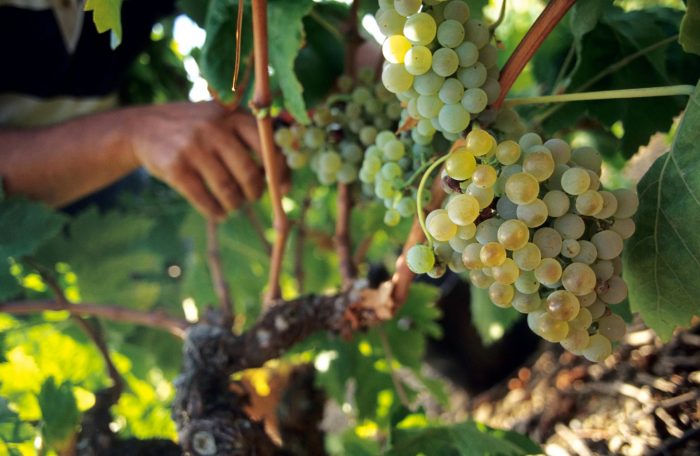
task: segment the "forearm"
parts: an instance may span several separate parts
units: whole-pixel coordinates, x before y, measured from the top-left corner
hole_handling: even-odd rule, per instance
[[[6,193],[13,195],[21,194],[30,198],[43,201],[54,207],[67,204],[108,185],[137,168],[140,164],[134,155],[130,139],[140,108],[129,108],[85,117],[47,128],[0,130],[0,172]]]

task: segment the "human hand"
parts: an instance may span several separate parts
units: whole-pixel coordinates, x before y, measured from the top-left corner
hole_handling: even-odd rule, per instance
[[[228,113],[214,102],[204,103],[174,103],[165,105],[144,107],[142,114],[135,119],[135,132],[131,142],[135,157],[151,174],[162,180],[184,196],[196,209],[208,218],[222,220],[227,214],[241,206],[246,201],[254,201],[260,197],[266,184],[262,168],[249,152],[261,150],[255,120],[251,115],[241,112]]]

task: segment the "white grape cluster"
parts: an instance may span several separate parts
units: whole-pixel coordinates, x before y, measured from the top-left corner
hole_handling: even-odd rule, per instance
[[[374,72],[369,69],[362,69],[359,73],[359,83],[356,87],[352,79],[342,76],[337,83],[341,93],[332,97],[313,112],[311,125],[295,124],[277,129],[274,135],[275,142],[282,150],[291,169],[299,169],[309,165],[316,174],[320,183],[327,185],[337,183],[351,183],[357,180],[360,166],[364,157],[364,148],[375,143],[379,131],[396,128],[401,115],[402,108],[397,100],[379,83],[374,83]]]
[[[492,35],[489,27],[479,20],[470,18],[470,8],[464,0],[387,0],[378,2],[380,7],[375,16],[381,32],[386,36],[382,48],[385,61],[382,73],[382,82],[389,91],[395,93],[405,105],[408,115],[417,121],[412,138],[419,143],[428,143],[437,130],[450,140],[454,140],[467,128],[471,120],[498,98],[500,91],[497,49],[491,42]]]
[[[488,290],[491,301],[499,307],[512,307],[527,315],[530,328],[538,335],[592,361],[603,361],[612,351],[611,341],[621,340],[625,333],[625,322],[607,307],[623,302],[627,295],[627,287],[621,276],[623,242],[633,234],[636,227],[632,218],[639,204],[636,192],[626,189],[607,191],[602,188],[599,180],[602,161],[600,154],[591,147],[572,149],[565,141],[553,138],[543,143],[538,134],[526,133],[517,143],[509,140],[498,143],[487,131],[476,129],[467,135],[465,146],[452,151],[445,161],[446,179],[455,180],[447,188],[460,190],[449,196],[444,208],[433,211],[426,218],[426,230],[435,241],[432,249],[426,245],[417,245],[408,250],[407,263],[414,272],[439,275],[448,267],[457,272],[468,270],[470,280],[474,286]]]

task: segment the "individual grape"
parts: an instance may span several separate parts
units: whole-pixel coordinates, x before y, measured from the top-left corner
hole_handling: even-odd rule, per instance
[[[552,176],[548,179],[547,184],[549,190],[563,190],[561,183],[562,176],[570,167],[566,165],[562,164],[556,164]]]
[[[565,290],[557,290],[547,296],[545,303],[546,308],[551,317],[557,320],[570,321],[576,317],[580,309],[579,301],[573,293]]]
[[[498,61],[498,49],[492,44],[488,44],[480,49],[479,56],[479,61],[487,68],[492,67],[497,65]]]
[[[407,17],[416,14],[420,10],[422,2],[421,0],[394,0],[393,8],[401,15]]]
[[[308,155],[303,153],[292,151],[287,155],[286,160],[288,166],[292,169],[300,169],[304,167],[308,162]]]
[[[614,194],[608,191],[602,191],[599,192],[603,200],[603,207],[599,212],[595,214],[595,217],[601,219],[607,219],[613,216],[617,210],[618,203],[616,198]]]
[[[392,184],[384,179],[381,175],[375,175],[375,192],[378,197],[382,199],[388,199],[394,197],[394,192]]]
[[[509,250],[516,251],[525,247],[528,242],[529,236],[529,231],[526,225],[522,222],[518,220],[509,220],[501,224],[497,232],[497,238],[499,243]]]
[[[433,218],[438,215],[441,214],[447,215],[447,213],[446,209],[436,209],[432,211],[427,215],[425,220],[426,226],[430,223]]]
[[[486,107],[488,103],[489,99],[485,91],[480,88],[469,88],[463,95],[461,99],[461,103],[464,108],[469,112],[475,114],[481,113]]]
[[[520,172],[509,177],[505,186],[505,193],[510,200],[519,205],[522,204],[527,204],[533,201],[537,198],[539,191],[539,185],[536,179],[528,173]]]
[[[517,205],[512,202],[505,196],[501,196],[498,200],[496,206],[496,210],[500,217],[506,220],[513,219],[517,218]]]
[[[532,241],[539,249],[543,258],[554,258],[560,254],[562,245],[562,238],[559,232],[549,227],[543,227],[534,232]]]
[[[393,161],[397,161],[401,159],[405,154],[405,147],[402,142],[394,138],[384,144],[383,149],[383,155],[386,160]]]
[[[592,292],[584,295],[578,296],[579,301],[581,305],[581,307],[588,307],[591,305],[598,299],[597,294],[595,291]]]
[[[564,172],[561,178],[561,185],[563,190],[570,195],[580,195],[590,188],[590,177],[588,173],[584,168],[575,167],[569,169]]]
[[[426,245],[420,244],[416,244],[409,249],[406,256],[407,265],[411,271],[417,274],[423,274],[428,272],[434,267],[435,261],[435,257],[433,251]]]
[[[619,189],[612,192],[618,200],[618,208],[614,215],[617,218],[631,218],[636,212],[639,205],[639,200],[636,192],[629,189]]]
[[[548,215],[555,218],[562,216],[568,212],[570,205],[569,197],[563,192],[559,190],[551,190],[544,195],[543,200],[547,208]]]
[[[569,213],[554,220],[553,228],[559,232],[564,239],[579,239],[584,234],[585,228],[585,224],[582,218],[577,215]]]
[[[358,174],[358,170],[357,172],[356,166],[350,163],[344,163],[341,167],[337,174],[337,179],[339,183],[347,184],[353,182],[357,180]]]
[[[478,62],[472,66],[460,68],[457,74],[458,78],[467,89],[481,87],[487,79],[487,70],[481,62]]]
[[[482,264],[487,267],[491,267],[498,266],[504,263],[506,256],[506,252],[503,246],[496,242],[489,242],[481,247],[480,254],[480,259]]]
[[[461,23],[466,22],[469,18],[470,14],[470,10],[468,4],[461,0],[452,0],[445,4],[443,11],[443,14],[446,19],[450,19],[455,20]]]
[[[509,285],[513,284],[519,278],[520,270],[513,260],[507,257],[504,262],[500,265],[492,268],[492,276],[495,282],[502,284]]]
[[[602,157],[598,151],[592,147],[587,146],[575,149],[572,153],[571,160],[579,166],[592,171],[596,174],[599,175],[601,171]]]
[[[437,35],[437,40],[443,47],[450,48],[455,48],[464,41],[464,36],[465,32],[462,23],[451,19],[447,19],[438,26]]]
[[[581,250],[581,246],[579,242],[575,240],[569,239],[565,239],[562,243],[561,256],[565,257],[570,259],[575,257],[579,254]]]
[[[485,26],[480,20],[469,19],[464,25],[465,34],[465,38],[469,41],[473,42],[479,49],[483,48],[490,40],[490,32],[487,26]]]
[[[578,263],[574,262],[566,267],[563,272],[561,279],[563,287],[567,290],[578,296],[585,295],[595,290],[596,283],[596,277],[594,272],[589,266],[582,263]]]
[[[464,89],[461,83],[458,79],[454,78],[447,78],[444,83],[442,87],[439,92],[439,96],[440,100],[446,104],[452,104],[460,102],[464,93]]]
[[[402,63],[404,62],[404,57],[411,47],[411,43],[402,35],[393,35],[385,39],[382,46],[382,50],[385,60],[395,64]]]
[[[519,145],[524,152],[535,146],[539,146],[543,144],[541,137],[537,134],[533,132],[528,132],[520,137],[519,141]]]
[[[397,163],[393,162],[386,162],[382,167],[380,171],[383,178],[390,182],[402,175],[403,171]]]
[[[513,286],[508,284],[503,284],[495,282],[490,285],[488,290],[490,301],[499,307],[506,308],[510,307],[515,293]]]
[[[478,200],[480,208],[482,210],[490,206],[495,196],[493,188],[480,188],[472,183],[467,186],[466,192]]]
[[[420,134],[426,136],[430,136],[434,135],[436,130],[433,126],[431,121],[427,119],[422,119],[417,122],[416,130]]]
[[[572,328],[569,323],[570,328],[567,337],[560,343],[563,348],[572,353],[578,355],[582,355],[583,351],[590,343],[590,337],[588,333],[585,329]]]
[[[560,263],[556,260],[552,258],[544,258],[534,271],[535,276],[538,281],[544,285],[554,285],[559,281],[562,275],[562,268]]]
[[[630,218],[625,219],[616,219],[612,226],[609,228],[619,234],[623,240],[629,238],[635,233],[636,227],[634,220]]]
[[[529,294],[535,293],[539,290],[540,286],[539,282],[532,271],[525,271],[521,270],[520,274],[515,283],[515,289],[522,293]]]
[[[330,174],[335,173],[339,170],[342,164],[342,160],[339,154],[331,151],[332,152],[326,152],[321,154],[319,160],[319,167],[322,173],[326,173]]]
[[[553,138],[546,141],[543,145],[549,149],[552,155],[555,164],[560,164],[565,165],[570,161],[571,157],[571,151],[570,147],[567,142],[557,138]]]
[[[598,322],[598,333],[611,341],[621,341],[626,332],[626,323],[621,317],[615,314],[611,314],[601,318]]]
[[[472,183],[476,186],[480,188],[485,188],[492,187],[495,183],[497,178],[497,174],[495,169],[490,165],[485,164],[477,165],[472,175]]]
[[[450,219],[454,223],[462,226],[471,224],[479,216],[479,203],[475,198],[469,195],[461,194],[451,199],[446,206],[447,213]]]
[[[437,74],[444,77],[448,77],[456,72],[459,65],[459,59],[456,53],[453,49],[443,47],[438,49],[433,53],[432,66],[432,70]]]
[[[445,132],[452,133],[459,133],[465,130],[469,124],[470,120],[470,114],[463,108],[461,104],[448,104],[450,105],[445,105],[440,109],[439,116],[439,121],[442,128]]]
[[[481,223],[477,226],[475,238],[479,243],[484,244],[491,242],[498,242],[498,231],[503,221],[497,218],[491,218]]]
[[[480,253],[483,246],[479,243],[472,243],[467,246],[462,253],[462,260],[464,264],[468,269],[473,270],[479,269],[483,267],[483,262],[482,264],[480,257]]]
[[[426,73],[432,68],[432,54],[428,48],[423,46],[415,46],[407,51],[404,58],[404,64],[407,72],[413,75],[421,75]]]
[[[395,208],[399,213],[402,217],[407,218],[413,216],[415,212],[416,206],[415,208],[415,203],[413,199],[409,197],[402,197],[397,203]]]
[[[607,304],[617,304],[623,301],[627,297],[628,289],[624,280],[618,276],[614,275],[607,282],[607,289],[603,293],[599,293],[600,300]]]
[[[523,221],[529,228],[533,228],[541,226],[546,221],[548,214],[547,206],[541,199],[536,199],[530,203],[522,205],[518,205],[516,212],[516,215],[518,219]]]
[[[582,306],[579,311],[575,318],[570,321],[569,322],[570,327],[583,330],[587,330],[590,326],[593,320],[590,311],[586,308]]]
[[[437,279],[443,277],[447,270],[447,266],[443,263],[436,263],[432,270],[428,271],[427,275],[432,278]]]
[[[492,77],[489,73],[490,67],[487,71],[487,78],[481,88],[484,92],[486,94],[487,104],[491,104],[495,102],[499,98],[501,90],[501,86],[499,81],[498,81],[497,77]]]
[[[545,311],[540,310],[529,313],[527,319],[528,325],[533,332],[548,341],[555,343],[560,342],[566,338],[569,332],[569,326],[567,322],[554,319]]]
[[[554,171],[554,167],[555,165],[550,152],[545,146],[533,146],[526,150],[522,165],[523,167],[523,171],[530,174],[540,182],[544,181],[550,177]]]
[[[411,88],[413,82],[414,76],[408,72],[403,64],[394,64],[390,63],[385,65],[382,74],[382,81],[384,85],[390,92],[395,93],[403,92]]]
[[[468,133],[466,139],[466,148],[475,156],[479,157],[487,154],[491,149],[495,140],[487,131],[480,129],[474,129]]]
[[[600,189],[601,185],[599,175],[592,171],[587,169],[587,173],[589,174],[590,180],[589,190],[594,190],[596,191]]]
[[[445,79],[441,76],[432,71],[429,71],[424,74],[415,77],[414,82],[414,88],[418,94],[423,95],[433,95],[437,94],[439,90],[442,86]]]
[[[518,291],[517,290],[511,303],[512,307],[516,309],[520,313],[528,314],[536,311],[540,309],[542,304],[542,300],[537,292],[529,293],[529,294]],[[516,281],[516,289],[518,283]],[[523,277],[521,276],[518,281]]]
[[[421,118],[421,116],[418,110],[417,105],[417,98],[410,98],[407,103],[406,106],[406,111],[411,118],[417,119]]]
[[[593,362],[603,362],[612,352],[612,346],[609,340],[605,337],[599,334],[590,336],[589,344],[582,352],[585,358]]]
[[[598,253],[596,248],[594,244],[589,241],[583,240],[579,240],[578,243],[579,243],[580,251],[578,255],[573,258],[574,261],[590,265],[594,263],[598,257]]]
[[[575,206],[578,213],[585,216],[593,216],[599,213],[603,209],[604,201],[602,196],[599,192],[592,190],[589,190],[577,196]]]
[[[476,161],[473,154],[465,148],[459,148],[451,152],[445,164],[445,168],[449,176],[456,180],[465,180],[471,178],[476,167]]]
[[[465,41],[455,48],[455,52],[457,53],[460,67],[470,67],[476,64],[478,60],[479,56],[479,51],[477,47],[471,41]]]
[[[418,112],[422,117],[429,118],[434,117],[439,115],[440,111],[445,104],[440,100],[438,96],[432,95],[420,95],[417,99],[417,106]]]
[[[528,243],[523,247],[513,252],[513,259],[520,268],[525,271],[533,271],[541,262],[542,257],[539,247],[533,243]]]
[[[592,236],[591,241],[596,247],[598,254],[598,258],[605,260],[610,260],[618,256],[622,253],[623,245],[623,239],[618,233],[612,230],[604,230]]]
[[[522,167],[516,163],[512,165],[507,165],[502,168],[496,183],[495,190],[502,196],[505,192],[505,187],[508,180],[512,175],[522,172]]]
[[[449,242],[442,242],[436,241],[433,245],[433,249],[437,259],[443,261],[451,256],[453,252],[452,248],[449,244]]]
[[[606,303],[598,299],[586,309],[590,310],[589,311],[593,320],[596,320],[603,316],[607,309]]]
[[[490,285],[494,283],[493,279],[485,274],[479,269],[474,269],[469,272],[469,278],[472,284],[478,288],[483,289],[487,289]]]
[[[286,128],[281,128],[274,132],[274,139],[275,143],[281,147],[286,148],[292,148],[295,140],[294,134],[292,133],[290,129]]]
[[[375,18],[381,33],[385,36],[389,36],[401,34],[405,28],[406,18],[397,13],[395,9],[392,8],[388,9],[382,9],[376,13]],[[430,16],[426,14],[430,19],[434,21]]]
[[[429,232],[434,239],[445,242],[455,236],[457,231],[457,226],[452,222],[447,213],[439,213],[429,221],[426,224]]]
[[[384,218],[384,223],[388,226],[392,227],[398,225],[401,219],[401,215],[400,214],[397,210],[393,209],[390,209],[386,211]]]
[[[591,263],[591,268],[594,272],[598,281],[606,281],[612,277],[614,273],[614,268],[611,261],[606,260],[599,260],[592,264]]]
[[[510,165],[516,163],[519,159],[521,154],[521,150],[519,145],[515,141],[508,140],[501,143],[497,146],[496,153],[496,158],[501,164],[506,165]]]
[[[448,243],[453,250],[461,254],[466,246],[470,244],[471,243],[467,240],[461,238],[457,235],[449,240]],[[459,228],[458,226],[458,230],[459,232]]]
[[[467,240],[471,240],[475,236],[477,227],[474,223],[464,225],[460,225],[458,228],[457,236],[461,239]]]

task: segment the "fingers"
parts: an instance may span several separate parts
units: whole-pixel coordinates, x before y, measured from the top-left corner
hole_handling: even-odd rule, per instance
[[[230,173],[243,191],[243,193],[248,201],[255,201],[261,196],[264,188],[264,174],[260,168],[256,163],[248,154],[244,145],[233,135],[223,131],[218,128],[207,128],[203,133],[205,140],[216,154],[218,159],[224,164],[227,172]]]
[[[183,195],[198,211],[208,218],[219,220],[223,219],[226,215],[225,211],[206,187],[201,176],[193,169],[185,163],[183,163],[172,169],[169,180],[170,185],[177,191]]]
[[[229,172],[227,168],[214,151],[207,150],[203,147],[196,147],[191,150],[187,157],[187,159],[191,165],[199,174],[203,179],[211,194],[216,198],[218,203],[228,212],[233,211],[242,205],[243,199],[241,189]]]

